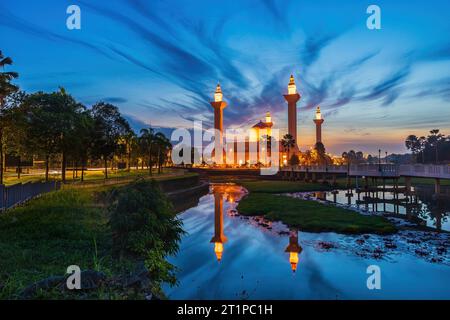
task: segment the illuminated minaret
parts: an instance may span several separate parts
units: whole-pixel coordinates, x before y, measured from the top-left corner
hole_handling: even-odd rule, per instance
[[[223,248],[223,244],[228,240],[224,234],[223,225],[223,193],[219,191],[215,191],[214,194],[215,204],[214,235],[210,242],[215,244],[214,250],[218,261],[222,260]]]
[[[219,131],[219,137],[215,137],[216,141],[221,141],[220,145],[224,144],[223,143],[223,109],[227,106],[227,102],[223,101],[223,96],[220,84],[217,84],[216,90],[214,96],[214,101],[209,103],[211,104],[211,105],[214,109],[214,128]],[[222,159],[224,158],[223,149],[222,147]],[[215,147],[218,147],[217,143]]]
[[[314,121],[316,125],[316,143],[322,142],[322,132],[321,127],[324,120],[321,115],[320,107],[318,106],[316,110],[316,113]]]
[[[288,102],[288,132],[295,140],[295,145],[293,149],[293,153],[298,153],[297,128],[297,103],[301,97],[298,93],[296,88],[295,81],[293,75],[290,76],[290,81],[288,85],[288,94],[284,95],[285,100]]]
[[[295,272],[297,269],[297,267],[299,259],[298,255],[302,252],[303,248],[299,245],[298,236],[298,231],[296,230],[290,230],[289,244],[284,251],[290,254],[289,261],[290,262],[292,271]]]

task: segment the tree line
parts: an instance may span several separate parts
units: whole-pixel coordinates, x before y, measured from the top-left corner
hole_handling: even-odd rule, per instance
[[[450,160],[450,135],[445,135],[441,133],[439,129],[434,129],[429,131],[429,136],[422,136],[410,135],[406,138],[405,143],[406,148],[412,152],[414,158],[417,163],[448,163]]]
[[[3,181],[5,168],[5,154],[12,155],[19,159],[17,171],[20,176],[21,159],[39,158],[45,162],[45,180],[49,180],[50,161],[58,161],[61,169],[61,179],[65,183],[68,164],[72,164],[72,168],[81,171],[81,181],[83,181],[86,168],[90,162],[102,163],[105,178],[108,178],[108,165],[114,166],[115,158],[118,167],[128,170],[134,165],[148,168],[150,175],[155,165],[160,173],[163,165],[167,161],[172,145],[167,137],[151,128],[141,130],[139,136],[132,130],[128,122],[121,114],[118,108],[112,104],[104,102],[100,102],[88,107],[77,101],[63,88],[49,93],[41,92],[27,94],[11,82],[19,76],[14,72],[4,72],[0,73],[0,185]],[[0,69],[12,64],[12,58],[4,57],[0,51]]]

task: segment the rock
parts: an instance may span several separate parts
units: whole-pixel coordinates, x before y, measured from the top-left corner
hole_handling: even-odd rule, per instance
[[[24,289],[18,296],[22,299],[30,299],[34,297],[38,291],[46,291],[56,289],[63,291],[65,290],[69,290],[67,287],[67,279],[70,275],[64,276],[52,276],[44,279],[40,281],[36,282],[29,286]],[[81,284],[81,290],[88,290],[97,289],[106,279],[106,274],[92,270],[86,270],[81,272],[80,276]]]
[[[413,239],[407,239],[407,243],[416,244],[420,244],[421,242],[419,240]]]
[[[441,258],[437,258],[433,257],[431,260],[431,262],[435,263],[439,263],[443,261],[442,260]]]
[[[386,242],[385,245],[385,247],[389,249],[393,249],[397,248],[397,245],[391,242]]]
[[[356,242],[357,244],[361,245],[365,243],[365,240],[363,239],[357,239]]]
[[[369,239],[370,237],[370,236],[366,234],[362,236],[366,239]]]
[[[105,280],[106,282],[106,275],[102,272],[100,272],[92,270],[81,271],[81,289],[84,290],[89,290],[96,289],[101,286],[101,285]]]
[[[65,286],[66,277],[64,276],[53,276],[49,277],[34,283],[27,287],[19,293],[19,298],[22,299],[30,299],[34,297],[38,291],[43,290],[50,290],[55,288],[60,287],[63,285]]]
[[[439,255],[445,254],[447,251],[445,247],[438,247],[436,250]]]
[[[329,250],[333,248],[337,248],[336,247],[333,243],[328,242],[320,241],[318,244],[319,247],[326,250]]]
[[[133,287],[134,288],[146,290],[144,289],[151,289],[152,287],[152,283],[150,279],[150,272],[145,266],[144,262],[140,262],[136,267],[135,271],[130,275],[125,277],[122,281],[124,287],[127,288]]]
[[[416,249],[415,252],[416,254],[423,257],[424,256],[428,256],[429,254],[429,253],[421,249]]]

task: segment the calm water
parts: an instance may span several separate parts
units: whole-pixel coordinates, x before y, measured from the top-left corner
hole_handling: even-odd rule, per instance
[[[423,187],[412,189],[418,196],[410,197],[400,194],[396,202],[392,201],[394,198],[394,194],[390,192],[385,192],[384,198],[382,192],[372,193],[368,196],[372,199],[364,200],[364,193],[360,194],[359,198],[354,189],[351,196],[347,190],[336,190],[333,192],[319,192],[291,194],[294,196],[311,196],[320,200],[324,200],[345,205],[351,205],[353,208],[368,212],[385,212],[393,214],[398,214],[407,217],[416,217],[423,220],[423,224],[436,229],[450,231],[450,199],[433,199],[434,190],[433,187]],[[382,202],[373,201],[373,198],[377,198]],[[388,188],[392,188],[392,186],[385,186]],[[387,201],[381,201],[382,199]]]
[[[242,193],[241,187],[230,185],[215,185],[211,193],[201,198],[198,205],[180,214],[187,234],[183,237],[178,255],[168,259],[179,268],[178,278],[180,282],[178,287],[164,287],[166,294],[172,299],[450,299],[450,260],[448,254],[438,250],[445,248],[450,249],[450,239],[447,234],[431,232],[401,232],[390,237],[368,236],[347,236],[330,233],[309,233],[287,229],[280,223],[269,223],[255,219],[245,219],[233,210]],[[367,285],[367,266],[376,264],[381,268],[381,290],[368,290]],[[297,250],[298,263],[295,258]]]

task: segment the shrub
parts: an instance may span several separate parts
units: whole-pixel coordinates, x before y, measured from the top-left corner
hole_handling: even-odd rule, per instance
[[[178,252],[179,242],[183,233],[181,220],[178,219],[174,213],[172,206],[155,181],[148,182],[141,180],[122,188],[114,190],[111,198],[110,213],[110,224],[113,235],[113,248],[115,256],[121,258],[125,255],[144,260],[153,277],[153,281],[166,281],[174,285],[174,267],[164,260],[166,256]]]

